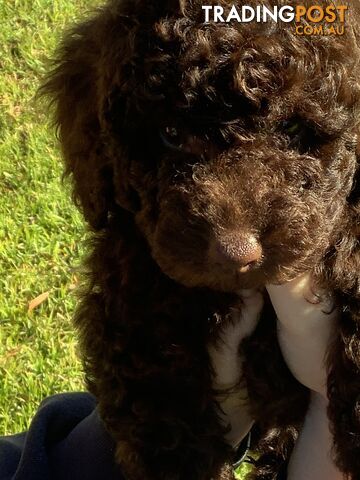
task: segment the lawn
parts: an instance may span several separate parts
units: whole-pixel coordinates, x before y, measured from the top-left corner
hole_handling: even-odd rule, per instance
[[[49,126],[49,116],[46,108],[33,100],[63,29],[99,1],[79,0],[7,0],[0,3],[0,17],[2,21],[0,32],[0,44],[2,45],[0,87],[0,377],[0,434],[9,434],[26,429],[40,401],[48,395],[65,391],[84,389],[81,370],[77,355],[77,346],[71,322],[74,309],[78,267],[83,251],[84,228],[80,216],[70,202],[69,188],[60,181],[62,169],[61,161],[53,132]]]

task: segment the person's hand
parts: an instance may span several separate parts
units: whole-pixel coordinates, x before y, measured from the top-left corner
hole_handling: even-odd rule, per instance
[[[284,359],[295,378],[301,383],[310,389],[310,404],[301,431],[288,465],[287,478],[291,480],[342,480],[343,476],[335,466],[331,458],[332,437],[326,412],[328,404],[326,382],[327,377],[326,366],[326,355],[335,330],[338,312],[329,293],[321,291],[313,291],[310,274],[305,274],[280,286],[270,285],[266,287],[278,318],[277,322],[278,340]]]
[[[220,407],[219,415],[224,425],[230,425],[230,429],[226,436],[227,442],[234,447],[238,445],[251,429],[253,421],[249,413],[246,387],[238,385],[241,379],[243,362],[239,348],[242,340],[252,334],[258,322],[263,305],[263,295],[257,290],[242,290],[238,292],[240,297],[239,308],[233,307],[216,343],[207,345],[214,373],[213,388],[216,393],[216,399]]]
[[[310,274],[305,274],[295,279],[282,285],[267,285],[266,287],[278,318],[277,326],[279,343],[284,359],[295,378],[301,383],[310,389],[326,397],[326,353],[334,333],[338,312],[329,293],[321,291],[313,292]]]

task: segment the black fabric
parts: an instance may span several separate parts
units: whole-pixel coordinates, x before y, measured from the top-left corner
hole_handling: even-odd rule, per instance
[[[106,431],[97,413],[95,398],[87,393],[66,393],[52,396],[44,400],[32,421],[28,432],[0,438],[0,480],[78,480],[120,480],[124,479],[119,466],[114,463],[114,445],[112,439]]]
[[[114,444],[101,421],[97,411],[95,398],[87,393],[68,393],[50,396],[42,402],[32,421],[28,432],[0,438],[0,480],[126,480],[119,466],[114,463]],[[243,460],[249,448],[249,437],[245,437],[234,455],[234,462]],[[286,467],[277,478],[277,480],[286,480]]]

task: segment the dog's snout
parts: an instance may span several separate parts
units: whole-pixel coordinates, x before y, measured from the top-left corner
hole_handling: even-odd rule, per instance
[[[241,272],[245,272],[261,260],[262,254],[262,249],[260,243],[254,235],[250,233],[245,233],[233,232],[221,236],[212,241],[210,247],[209,252],[211,260],[226,265],[230,264],[238,268]]]

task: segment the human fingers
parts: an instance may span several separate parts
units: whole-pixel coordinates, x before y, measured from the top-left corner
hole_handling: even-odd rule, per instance
[[[319,289],[315,290],[309,273],[306,273],[293,280],[281,285],[267,285],[266,287],[279,321],[284,328],[288,329],[294,334],[302,335],[305,334],[310,334],[313,328],[317,329],[321,327],[325,329],[327,325],[330,325],[330,320],[336,316],[334,301],[330,293]]]
[[[277,334],[279,343],[284,359],[295,378],[301,383],[307,387],[326,396],[326,354],[335,330],[338,313],[331,295],[324,291],[313,291],[310,274],[305,274],[291,282],[278,286],[268,285],[267,289],[278,318],[277,325]]]

